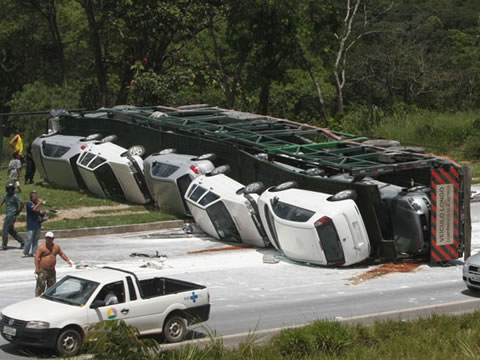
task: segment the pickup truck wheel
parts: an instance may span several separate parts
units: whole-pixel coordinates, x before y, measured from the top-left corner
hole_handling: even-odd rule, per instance
[[[357,197],[357,195],[355,191],[353,190],[346,190],[338,192],[338,193],[327,198],[328,201],[340,201],[349,199],[351,200],[355,200]]]
[[[78,330],[72,328],[68,328],[61,331],[57,339],[56,346],[56,350],[58,354],[63,357],[68,357],[76,355],[79,351],[81,347],[82,343],[82,337]]]
[[[133,145],[135,146],[131,146],[128,150],[128,154],[131,156],[137,156],[142,157],[145,153],[146,152],[145,148],[141,145]]]
[[[283,183],[274,187],[269,190],[272,192],[278,192],[294,188],[298,188],[298,184],[294,181],[290,181]]]
[[[168,343],[174,343],[181,342],[185,337],[187,330],[186,320],[180,316],[175,315],[168,318],[164,324],[163,331],[165,338]]]

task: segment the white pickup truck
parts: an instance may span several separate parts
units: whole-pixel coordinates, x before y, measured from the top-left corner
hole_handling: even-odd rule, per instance
[[[28,346],[52,348],[61,356],[71,356],[76,354],[80,348],[88,327],[103,320],[123,320],[128,324],[137,328],[142,335],[163,333],[167,342],[178,342],[183,340],[187,332],[187,324],[208,321],[210,310],[210,302],[208,290],[203,286],[183,281],[159,277],[139,280],[134,273],[110,267],[82,272],[77,276],[69,275],[62,279],[41,296],[11,305],[2,310],[0,328],[1,335],[10,342]]]

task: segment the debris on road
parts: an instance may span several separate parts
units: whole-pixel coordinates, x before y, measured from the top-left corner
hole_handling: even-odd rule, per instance
[[[270,264],[275,264],[279,263],[280,260],[274,255],[270,254],[265,254],[263,257],[263,263]]]
[[[369,280],[375,279],[389,274],[396,273],[404,273],[411,272],[417,269],[421,265],[414,263],[404,263],[396,264],[390,263],[392,264],[384,264],[357,276],[353,277],[348,280],[351,285],[357,285]]]
[[[153,255],[145,253],[137,253],[135,252],[130,254],[129,256],[132,257],[136,257],[151,258],[155,258],[164,259],[160,261],[165,261],[168,257],[167,255],[161,254],[160,255],[158,251],[155,251],[157,252]]]

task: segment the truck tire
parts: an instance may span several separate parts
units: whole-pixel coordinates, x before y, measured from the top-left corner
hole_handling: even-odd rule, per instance
[[[229,165],[222,165],[213,169],[210,173],[206,174],[208,176],[214,176],[216,175],[229,173],[231,169]]]
[[[341,201],[350,199],[351,200],[355,200],[357,197],[357,195],[355,191],[353,190],[343,190],[334,195],[331,196],[326,200],[334,202],[335,201]]]
[[[73,328],[66,328],[61,331],[57,339],[56,343],[56,347],[55,349],[58,355],[62,357],[68,357],[75,356],[79,351],[81,347],[82,343],[82,336],[79,331]]]
[[[298,188],[298,184],[294,181],[290,181],[281,184],[274,187],[269,191],[273,192],[277,192],[287,190],[287,189]]]
[[[168,317],[164,324],[163,329],[163,333],[165,338],[168,343],[175,343],[183,341],[186,335],[187,331],[187,323],[185,319],[178,315],[175,315]]]
[[[194,160],[199,161],[207,160],[210,161],[214,161],[216,158],[216,154],[212,153],[205,153],[207,154],[203,154],[195,158],[194,159]]]

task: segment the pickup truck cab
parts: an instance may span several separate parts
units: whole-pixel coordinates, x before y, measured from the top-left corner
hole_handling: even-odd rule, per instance
[[[205,286],[168,278],[156,277],[139,280],[135,274],[128,271],[114,268],[104,268],[82,272],[77,275],[67,275],[39,297],[23,301],[9,306],[2,310],[0,332],[7,341],[28,346],[52,348],[61,356],[72,356],[78,353],[89,326],[105,320],[123,320],[128,324],[137,328],[141,335],[158,334],[163,333],[167,342],[178,342],[183,340],[187,332],[187,324],[208,321],[210,310],[209,294]]]

